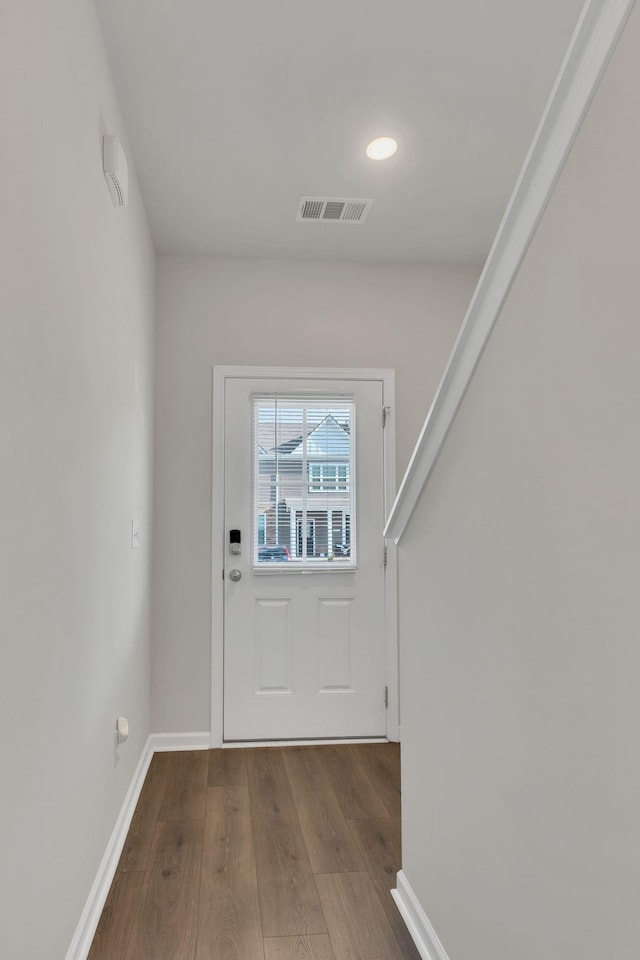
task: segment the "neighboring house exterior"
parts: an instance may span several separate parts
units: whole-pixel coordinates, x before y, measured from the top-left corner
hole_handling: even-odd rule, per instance
[[[352,531],[352,481],[351,430],[349,419],[340,420],[328,413],[322,420],[304,435],[301,424],[287,424],[288,432],[297,431],[295,435],[270,448],[262,430],[258,447],[258,491],[256,506],[258,546],[282,545],[287,547],[292,560],[313,559],[346,559],[350,554]],[[273,423],[268,426],[273,440]]]

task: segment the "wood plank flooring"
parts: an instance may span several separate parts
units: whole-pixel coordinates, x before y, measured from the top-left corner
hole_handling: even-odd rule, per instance
[[[216,750],[156,754],[152,761],[89,956],[89,960],[421,960],[390,895],[400,863],[400,752],[397,743]]]

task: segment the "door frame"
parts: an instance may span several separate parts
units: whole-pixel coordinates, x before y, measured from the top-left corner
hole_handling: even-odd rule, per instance
[[[395,420],[395,370],[372,368],[327,368],[217,365],[212,368],[212,478],[211,583],[211,747],[224,747],[223,733],[224,713],[224,589],[223,574],[225,563],[224,509],[225,389],[227,379],[274,379],[378,381],[382,383],[383,406],[385,410],[383,440],[384,501],[385,517],[389,516],[396,494]],[[386,734],[388,740],[399,741],[398,638],[397,595],[397,555],[395,542],[384,539],[381,527],[381,550],[386,544],[385,612],[386,683],[388,688]]]

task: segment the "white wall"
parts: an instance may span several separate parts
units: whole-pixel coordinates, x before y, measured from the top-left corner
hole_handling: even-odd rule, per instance
[[[365,265],[306,262],[162,258],[158,259],[156,385],[156,464],[155,501],[153,726],[156,731],[202,731],[210,728],[211,478],[211,369],[216,364],[395,367],[397,374],[397,442],[399,471],[405,470],[413,440],[427,410],[480,271],[473,268]]]
[[[640,511],[640,382],[639,263],[640,241],[640,10],[636,8],[502,313],[438,463],[400,547],[401,654],[403,709],[403,865],[408,879],[453,960],[635,960],[640,942],[640,640]]]
[[[0,956],[9,960],[61,960],[66,953],[149,730],[149,535],[151,522],[153,254],[135,179],[128,210],[113,209],[101,170],[101,137],[106,129],[125,137],[91,0],[34,1],[2,4],[0,43],[2,211],[0,217],[0,727],[3,733],[0,814],[2,826],[2,868],[0,872]],[[129,716],[132,735],[114,766],[113,730],[117,714]],[[131,518],[142,522],[144,546],[134,554],[129,547]]]

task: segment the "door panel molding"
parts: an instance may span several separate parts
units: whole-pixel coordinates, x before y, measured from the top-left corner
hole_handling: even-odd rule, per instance
[[[225,404],[225,383],[231,378],[253,379],[333,380],[375,381],[382,383],[383,407],[391,409],[391,416],[386,416],[384,435],[384,494],[385,516],[389,515],[396,493],[395,441],[395,371],[390,369],[350,368],[273,367],[224,365],[212,367],[212,520],[211,561],[212,582],[211,599],[211,746],[223,746],[224,686],[224,591],[223,574],[225,563],[224,498]],[[394,544],[390,544],[385,581],[386,667],[389,701],[387,713],[387,737],[391,740],[399,739],[397,594],[397,579]]]

